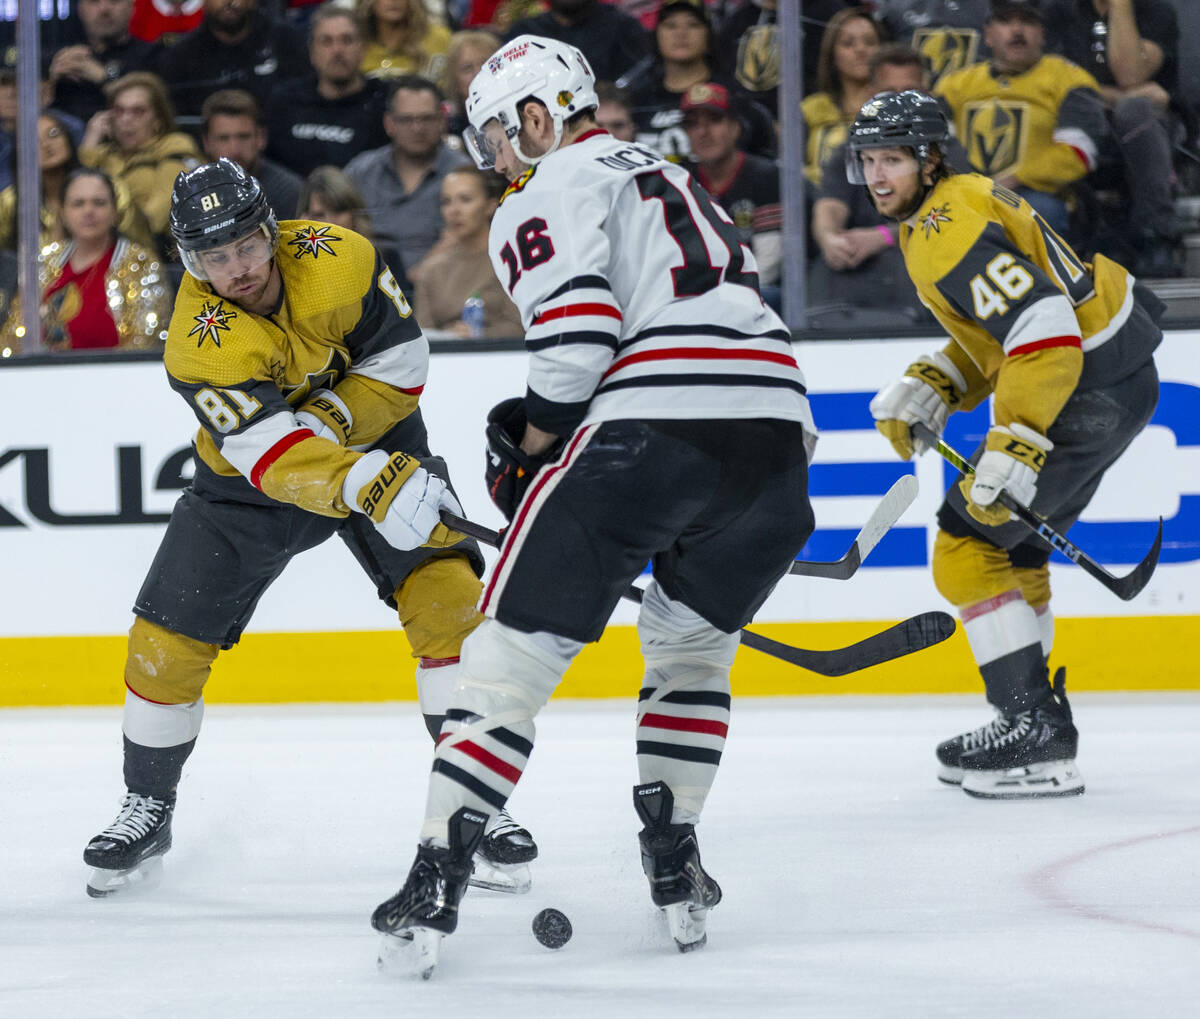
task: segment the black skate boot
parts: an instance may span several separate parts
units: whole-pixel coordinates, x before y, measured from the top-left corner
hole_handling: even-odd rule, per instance
[[[519,894],[527,893],[531,887],[530,863],[538,857],[538,849],[530,833],[513,819],[506,809],[502,808],[490,818],[487,831],[474,855],[474,868],[470,881],[471,886],[497,891]]]
[[[991,722],[975,729],[939,743],[936,750],[939,767],[937,777],[941,782],[952,785],[961,785],[963,778],[961,758],[964,753],[979,749],[1008,732],[1012,723],[1011,719],[998,712]]]
[[[673,793],[665,783],[655,782],[633,787],[634,807],[645,826],[640,835],[643,869],[649,881],[652,902],[664,910],[672,936],[681,952],[698,949],[706,943],[705,927],[707,911],[721,901],[721,888],[702,868],[694,827],[690,824],[672,824]]]
[[[424,979],[429,978],[437,964],[441,938],[456,931],[458,917],[458,906],[466,892],[472,868],[472,858],[483,836],[488,819],[486,814],[463,807],[450,817],[448,828],[448,847],[421,843],[403,888],[374,911],[371,921],[373,927],[385,935],[378,962],[381,968],[391,968],[402,959]]]
[[[94,868],[89,876],[86,889],[89,896],[97,898],[104,897],[136,884],[145,884],[157,878],[161,872],[161,857],[172,847],[171,823],[175,801],[174,797],[162,799],[129,791],[125,794],[120,812],[112,823],[88,843],[83,855],[84,862]]]
[[[1084,781],[1075,763],[1079,737],[1065,693],[1065,668],[1056,672],[1051,696],[1031,709],[1008,719],[1009,729],[977,749],[962,753],[961,759],[963,791],[975,797],[993,799],[1018,799],[1060,797],[1083,794]]]

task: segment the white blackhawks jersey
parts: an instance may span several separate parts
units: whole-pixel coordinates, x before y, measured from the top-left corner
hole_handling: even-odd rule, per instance
[[[786,325],[758,296],[755,260],[730,219],[686,171],[647,148],[594,131],[549,156],[511,185],[491,225],[489,248],[495,271],[520,311],[531,357],[526,407],[531,423],[560,435],[578,425],[617,419],[692,419],[767,418],[799,421],[813,437],[816,432]]]

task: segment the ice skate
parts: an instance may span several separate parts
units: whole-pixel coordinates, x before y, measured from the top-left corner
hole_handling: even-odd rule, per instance
[[[964,753],[979,749],[1007,733],[1011,727],[1012,720],[997,711],[996,716],[992,721],[971,731],[966,732],[938,744],[936,751],[939,766],[937,776],[939,781],[952,785],[961,785],[963,778],[961,758]]]
[[[448,829],[449,845],[422,844],[418,848],[416,858],[401,890],[376,908],[371,919],[372,926],[383,934],[378,959],[379,968],[389,971],[408,971],[429,980],[439,960],[441,940],[457,928],[458,906],[468,887],[473,855],[484,835],[488,815],[462,807],[450,818]]]
[[[1053,696],[1030,710],[1010,718],[1008,731],[992,739],[983,747],[961,754],[960,763],[963,771],[962,790],[974,797],[990,799],[1022,799],[1060,797],[1083,794],[1084,781],[1075,763],[1078,745],[1078,734],[1065,693],[1061,668],[1055,678]]]
[[[161,877],[162,857],[172,846],[171,825],[175,799],[161,799],[129,791],[125,794],[120,812],[111,824],[89,842],[83,854],[84,862],[93,868],[88,878],[86,890],[90,897],[101,898],[130,888],[152,886]]]
[[[531,834],[514,820],[504,808],[490,818],[485,835],[474,855],[474,869],[469,882],[471,886],[496,891],[518,894],[528,893],[532,884],[529,863],[538,857],[538,850]]]
[[[643,869],[649,881],[652,902],[663,910],[672,937],[681,953],[691,951],[705,946],[707,911],[721,901],[721,887],[703,870],[693,824],[670,824],[674,796],[666,783],[656,782],[634,787],[634,806],[645,827],[638,837],[641,843]]]

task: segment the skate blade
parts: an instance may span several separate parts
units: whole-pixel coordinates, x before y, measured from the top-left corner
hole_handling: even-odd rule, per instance
[[[531,872],[527,863],[505,864],[492,863],[477,854],[474,858],[472,875],[469,880],[469,886],[511,894],[524,894],[530,891],[532,884]]]
[[[423,980],[429,980],[438,964],[441,942],[444,936],[441,932],[423,928],[410,928],[394,934],[385,934],[381,936],[377,965],[380,970],[391,975],[419,977]]]
[[[687,902],[678,902],[663,907],[669,930],[680,952],[690,952],[703,947],[707,941],[705,929],[708,909],[704,908],[695,909]]]
[[[1044,762],[1000,771],[976,771],[964,769],[962,790],[972,797],[987,799],[1016,799],[1055,798],[1080,795],[1085,791],[1084,781],[1074,760]]]
[[[94,868],[90,871],[86,886],[88,896],[94,898],[103,898],[119,893],[127,894],[149,890],[157,886],[161,880],[163,869],[163,862],[161,856],[155,856],[130,869],[118,870]]]
[[[939,768],[936,779],[945,784],[957,786],[961,785],[963,781],[963,769],[939,764]]]

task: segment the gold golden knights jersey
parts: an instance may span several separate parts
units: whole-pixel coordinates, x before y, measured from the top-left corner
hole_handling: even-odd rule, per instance
[[[961,371],[968,386],[963,409],[970,410],[994,391],[994,422],[1005,425],[1018,422],[1044,435],[1073,391],[1108,385],[1130,374],[1150,358],[1162,335],[1147,313],[1135,308],[1134,279],[1123,267],[1099,254],[1093,264],[1084,263],[1023,199],[980,174],[961,174],[942,180],[930,191],[917,213],[901,224],[900,245],[919,296],[952,338],[944,352]]]
[[[163,359],[171,385],[187,402],[202,425],[195,441],[197,455],[218,474],[240,475],[268,496],[325,516],[345,516],[350,511],[341,498],[343,477],[360,455],[416,407],[428,373],[428,344],[400,287],[369,241],[355,232],[318,222],[284,221],[275,258],[284,284],[278,310],[259,316],[218,295],[210,286],[187,273],[177,296]],[[302,409],[333,429],[339,441],[318,437],[293,413]]]
[[[1022,185],[1054,194],[1095,168],[1099,144],[1108,128],[1096,81],[1086,70],[1056,56],[1044,56],[1032,69],[1020,75],[997,75],[988,62],[980,63],[945,76],[933,91],[949,105],[958,140],[964,147],[974,169],[993,178],[1013,172]]]
[[[823,92],[810,95],[803,100],[801,106],[806,128],[806,152],[804,173],[811,183],[817,186],[821,184],[822,168],[836,149],[846,141],[849,124],[854,117],[847,118],[831,95]]]

